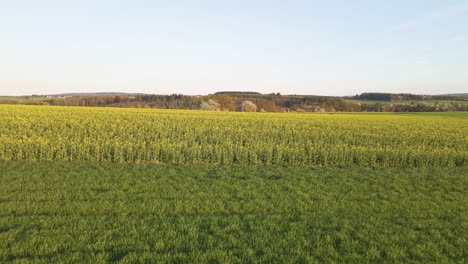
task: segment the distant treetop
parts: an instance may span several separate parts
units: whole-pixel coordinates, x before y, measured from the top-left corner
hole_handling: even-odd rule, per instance
[[[220,91],[222,92],[217,92],[214,94],[219,95],[261,95],[261,93],[257,92],[241,91]]]

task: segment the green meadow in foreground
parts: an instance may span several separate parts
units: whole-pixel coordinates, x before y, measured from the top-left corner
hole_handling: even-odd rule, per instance
[[[126,263],[182,263],[197,262],[220,263],[269,263],[380,262],[463,263],[467,261],[468,235],[468,171],[464,168],[365,168],[361,167],[333,168],[189,165],[138,165],[86,162],[52,162],[0,161],[0,262],[77,263],[121,262]]]

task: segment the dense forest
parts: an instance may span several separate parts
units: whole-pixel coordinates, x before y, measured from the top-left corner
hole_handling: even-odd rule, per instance
[[[0,104],[28,104],[45,105],[103,107],[120,107],[143,108],[207,110],[228,111],[288,112],[427,112],[450,111],[468,111],[468,97],[461,95],[454,96],[444,95],[437,96],[425,95],[377,93],[365,93],[351,97],[310,96],[294,95],[281,95],[280,93],[262,94],[255,92],[220,92],[205,96],[191,96],[179,94],[165,95],[143,94],[94,94],[90,95],[84,94],[39,96],[24,97],[20,100],[16,97],[0,97]]]

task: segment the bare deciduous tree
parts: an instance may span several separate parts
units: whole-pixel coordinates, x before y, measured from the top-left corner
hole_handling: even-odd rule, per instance
[[[241,106],[241,110],[244,112],[256,112],[257,110],[257,106],[252,102],[247,100],[247,101],[242,102]]]
[[[218,111],[220,110],[220,104],[215,101],[216,100],[210,99],[207,102],[203,101],[200,106],[201,110]]]

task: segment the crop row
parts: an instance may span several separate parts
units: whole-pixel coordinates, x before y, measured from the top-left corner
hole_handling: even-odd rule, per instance
[[[0,160],[11,160],[50,161],[55,160],[98,161],[142,163],[239,164],[268,165],[373,166],[393,167],[402,166],[468,166],[468,121],[462,117],[449,117],[384,114],[295,114],[237,113],[194,111],[132,109],[56,107],[32,106],[14,106],[2,105],[0,109]]]

